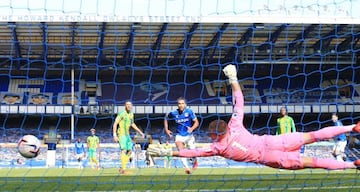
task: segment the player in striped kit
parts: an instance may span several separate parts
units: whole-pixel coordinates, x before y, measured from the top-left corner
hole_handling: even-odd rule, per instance
[[[302,145],[311,143],[322,140],[327,140],[343,133],[354,131],[360,134],[360,121],[356,125],[327,127],[317,131],[302,133],[297,132],[293,133],[278,135],[265,135],[261,136],[250,133],[243,125],[244,111],[244,99],[237,77],[236,67],[233,65],[228,65],[223,70],[225,74],[229,79],[234,94],[235,100],[234,112],[228,124],[222,120],[214,120],[209,125],[209,136],[215,141],[208,147],[193,149],[182,149],[174,151],[155,147],[152,146],[148,148],[148,154],[155,155],[164,156],[168,155],[184,157],[195,157],[220,156],[237,161],[244,162],[251,162],[264,165],[275,168],[288,169],[293,170],[307,168],[320,168],[333,170],[340,169],[354,169],[360,167],[360,159],[353,162],[343,162],[328,158],[327,159],[307,157],[300,156],[300,149]]]
[[[94,169],[94,163],[99,171],[100,167],[99,162],[96,156],[97,156],[97,149],[101,148],[100,147],[100,140],[98,136],[96,136],[96,131],[93,127],[92,129],[90,129],[91,134],[92,135],[87,137],[88,153],[90,161],[91,168]]]
[[[277,119],[277,123],[278,127],[276,131],[276,135],[284,134],[287,133],[296,132],[296,129],[294,121],[292,117],[288,116],[287,110],[286,107],[282,107],[280,110],[282,117],[281,117]]]
[[[126,100],[125,105],[125,110],[121,112],[119,112],[117,116],[113,125],[113,138],[115,142],[118,142],[121,150],[120,160],[121,162],[121,168],[119,169],[119,173],[121,174],[125,174],[126,167],[131,158],[132,148],[133,148],[133,144],[132,140],[130,136],[130,127],[131,127],[141,134],[143,138],[144,137],[144,133],[140,130],[134,122],[134,115],[132,111],[132,102]]]

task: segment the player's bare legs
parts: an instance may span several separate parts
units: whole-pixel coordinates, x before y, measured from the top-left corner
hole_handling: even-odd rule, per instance
[[[193,130],[197,128],[199,124],[197,118],[191,117],[192,115],[189,116],[193,119],[190,120],[194,121],[192,125],[184,125],[180,123],[175,120],[178,124],[179,125],[185,126],[187,129],[187,133],[180,133],[184,131],[185,130],[178,130],[179,133],[175,136],[175,143],[178,150],[181,150],[187,148],[192,149],[190,148],[195,148],[195,142],[194,138],[192,134]],[[185,99],[180,98],[177,100],[178,104],[178,108],[177,110],[179,114],[177,115],[182,116],[184,115],[180,115],[186,110],[186,103]],[[168,122],[167,118],[164,118],[164,129],[166,133],[170,138],[173,137],[172,131],[169,130]],[[188,158],[180,158],[181,161],[185,168],[185,173],[189,174],[192,172],[191,171],[188,165]],[[197,167],[197,162],[196,158],[192,158],[193,162],[193,169],[195,170]],[[188,119],[190,118],[186,117],[184,117]]]
[[[188,158],[181,157],[180,159],[183,164],[185,168],[185,172],[188,174],[192,173],[191,172],[191,171],[188,165],[187,160]],[[178,150],[184,149],[185,147],[183,142],[181,141],[176,141],[175,143]]]

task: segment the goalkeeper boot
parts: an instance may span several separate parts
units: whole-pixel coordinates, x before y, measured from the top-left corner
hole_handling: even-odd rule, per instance
[[[355,126],[353,129],[354,132],[359,133],[360,133],[360,120]]]
[[[354,165],[356,166],[356,169],[360,170],[360,159],[358,159],[354,161]]]

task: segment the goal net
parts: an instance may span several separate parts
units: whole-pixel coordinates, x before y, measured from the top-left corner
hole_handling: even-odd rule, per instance
[[[333,0],[289,2],[282,1],[194,0],[133,0],[129,1],[69,0],[54,1],[38,0],[22,2],[10,0],[0,2],[0,174],[3,179],[0,184],[6,190],[25,190],[30,189],[53,190],[264,190],[325,190],[330,189],[357,190],[359,186],[356,181],[357,172],[306,171],[281,171],[250,163],[236,162],[220,157],[200,158],[198,170],[185,177],[183,165],[178,158],[171,159],[170,169],[164,169],[164,158],[146,157],[145,150],[149,144],[157,145],[169,141],[174,147],[174,140],[166,137],[163,123],[165,114],[177,108],[177,98],[184,97],[201,124],[194,132],[197,146],[208,145],[211,141],[207,134],[207,125],[214,119],[230,120],[232,110],[232,92],[221,69],[230,63],[237,66],[239,79],[245,98],[245,113],[244,124],[253,134],[276,134],[281,107],[286,107],[289,115],[294,119],[296,131],[306,132],[320,129],[332,124],[331,114],[336,112],[344,125],[357,123],[360,112],[360,67],[359,63],[360,17],[358,2]],[[132,160],[128,165],[132,173],[128,175],[119,175],[120,159],[119,145],[113,141],[113,124],[117,114],[125,109],[124,105],[127,100],[132,101],[136,125],[146,134],[146,139],[139,139],[138,135],[130,129],[134,144]],[[100,147],[97,154],[102,170],[90,169],[88,155],[83,161],[84,169],[77,169],[79,165],[75,154],[74,143],[80,137],[85,144],[91,128],[96,128],[100,141]],[[17,151],[16,144],[20,137],[27,134],[36,135],[42,142],[40,157],[25,160]],[[333,140],[303,147],[302,156],[333,158]],[[347,134],[346,161],[352,161],[359,158],[359,142],[357,134]],[[170,129],[174,131],[176,125],[170,123]],[[41,184],[30,184],[35,180]],[[62,175],[55,179],[54,175]]]

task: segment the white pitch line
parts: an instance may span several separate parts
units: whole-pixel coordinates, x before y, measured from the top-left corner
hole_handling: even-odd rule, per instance
[[[317,187],[313,186],[315,187],[289,187],[267,188],[246,188],[228,189],[210,189],[186,190],[182,190],[181,191],[188,192],[192,192],[196,191],[198,192],[207,191],[211,191],[215,190],[221,192],[238,190],[245,191],[281,191],[285,190],[290,191],[309,190],[313,191],[316,190],[325,190],[342,189],[340,190],[349,189],[359,189],[360,187],[360,186],[341,186],[335,187],[331,186],[329,187],[323,186]],[[180,190],[166,190],[172,192],[180,191]]]

